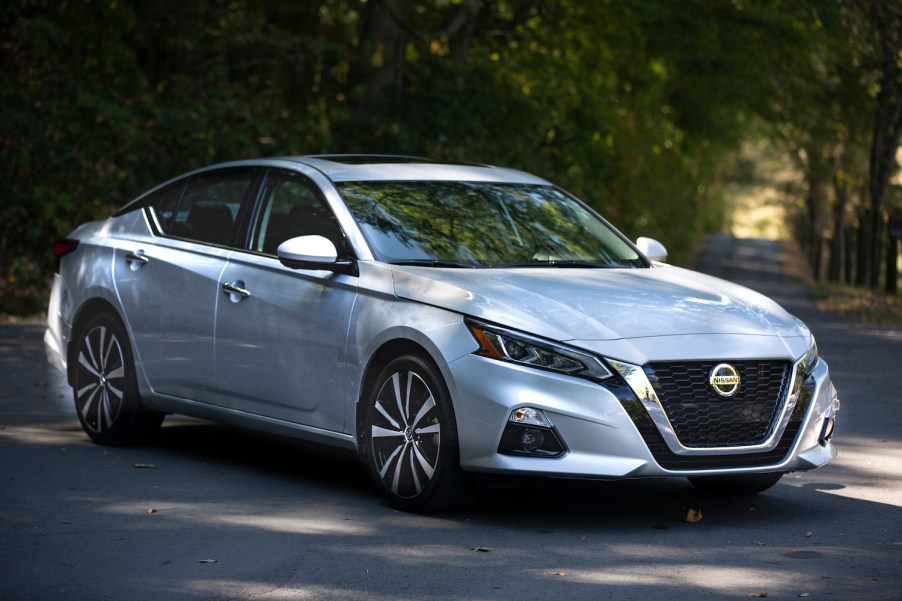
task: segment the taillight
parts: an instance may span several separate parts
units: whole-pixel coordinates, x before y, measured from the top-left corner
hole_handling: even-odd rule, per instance
[[[75,251],[79,243],[77,240],[67,239],[56,242],[54,247],[55,257],[54,272],[58,274],[60,271],[61,259],[65,256]]]

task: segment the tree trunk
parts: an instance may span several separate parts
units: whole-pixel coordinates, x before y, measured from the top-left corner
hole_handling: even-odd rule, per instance
[[[829,201],[826,191],[825,175],[826,171],[820,149],[810,149],[808,164],[808,193],[806,199],[809,217],[809,225],[812,237],[811,244],[811,256],[815,279],[819,282],[824,281],[826,273],[825,256],[829,251],[827,236],[829,229],[828,223]]]
[[[360,110],[366,111],[367,107],[387,102],[402,88],[402,72],[409,35],[403,20],[410,10],[412,0],[371,0],[366,3],[362,17],[357,62],[357,83],[363,86],[363,93],[360,99]]]
[[[887,265],[886,278],[886,292],[892,294],[897,294],[898,290],[898,274],[897,270],[898,250],[900,243],[900,239],[891,237],[890,236],[887,248],[887,254],[886,261]]]
[[[871,242],[873,238],[870,231],[871,223],[869,212],[868,210],[859,211],[859,221],[857,239],[858,244],[857,257],[857,267],[855,284],[860,287],[867,287],[870,285],[872,260],[870,249],[872,245]]]
[[[449,13],[449,16],[439,34],[448,38],[452,58],[457,61],[465,61],[468,55],[471,41],[477,26],[480,12],[483,7],[483,0],[462,0],[456,9]]]
[[[848,172],[846,168],[845,150],[840,147],[837,168],[834,175],[834,188],[837,201],[834,210],[834,229],[830,259],[830,267],[828,277],[829,281],[838,282],[842,281],[842,270],[845,263],[846,243],[845,237],[846,233],[846,210],[848,202]],[[854,130],[850,135],[850,140],[854,139]]]
[[[869,260],[869,286],[876,289],[879,284],[880,247],[886,227],[883,212],[883,200],[895,166],[895,155],[902,139],[902,70],[897,61],[902,48],[902,3],[897,0],[874,0],[872,7],[873,22],[877,31],[882,54],[880,88],[877,99],[870,159],[869,187],[870,203],[870,228],[871,242]]]

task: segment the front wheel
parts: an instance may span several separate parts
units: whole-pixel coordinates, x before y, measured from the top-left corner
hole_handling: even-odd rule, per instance
[[[719,476],[705,476],[689,478],[690,482],[702,491],[721,494],[740,495],[748,495],[762,492],[774,486],[781,478],[784,473],[766,473],[762,474],[733,475]]]
[[[75,361],[73,388],[76,411],[83,429],[94,443],[117,446],[142,442],[161,425],[163,414],[146,410],[141,402],[137,390],[134,364],[126,333],[118,320],[104,313],[90,319],[78,334]]]
[[[367,464],[377,486],[387,497],[391,505],[401,510],[422,513],[446,511],[462,508],[473,498],[475,489],[472,477],[460,469],[456,422],[449,392],[439,371],[432,363],[412,354],[395,359],[383,368],[366,399],[366,417],[361,434]]]

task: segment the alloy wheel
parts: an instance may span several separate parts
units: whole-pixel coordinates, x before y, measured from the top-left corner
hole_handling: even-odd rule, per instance
[[[441,427],[436,399],[426,382],[415,371],[396,371],[385,380],[377,395],[371,409],[370,434],[375,467],[384,486],[394,495],[401,498],[411,498],[422,494],[433,478],[438,464],[441,441]]]
[[[110,329],[102,324],[88,331],[81,340],[78,348],[75,389],[76,407],[87,430],[98,433],[110,430],[116,424],[125,403],[126,371],[122,347],[118,338]]]

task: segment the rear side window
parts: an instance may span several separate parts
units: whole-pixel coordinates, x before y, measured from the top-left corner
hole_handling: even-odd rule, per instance
[[[234,242],[238,212],[255,178],[254,172],[232,172],[202,175],[161,191],[148,203],[163,234],[217,245],[230,245]]]

